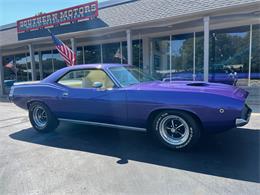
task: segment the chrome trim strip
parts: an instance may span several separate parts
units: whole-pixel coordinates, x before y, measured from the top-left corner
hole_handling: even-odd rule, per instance
[[[109,76],[112,81],[116,84],[118,88],[122,88],[123,86],[121,84],[114,76],[111,72],[109,68],[108,67],[105,71]]]
[[[118,125],[105,123],[101,123],[88,121],[77,120],[69,119],[60,118],[57,120],[61,121],[74,123],[81,124],[92,125],[96,126],[109,127],[121,129],[131,130],[138,131],[143,131],[141,132],[148,131],[144,128],[141,128],[128,126]]]

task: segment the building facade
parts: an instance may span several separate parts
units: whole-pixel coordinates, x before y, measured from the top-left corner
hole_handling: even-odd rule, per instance
[[[260,0],[206,0],[200,1],[196,0],[115,0],[98,4],[98,14],[95,18],[84,23],[84,28],[75,28],[73,22],[63,27],[63,25],[53,27],[54,31],[61,32],[56,35],[77,53],[77,64],[104,63],[124,63],[133,64],[149,74],[163,80],[192,80],[213,81],[227,83],[231,78],[236,77],[238,86],[260,86]],[[43,79],[55,71],[66,66],[51,40],[51,36],[42,36],[40,31],[35,30],[26,38],[19,38],[20,34],[17,30],[17,23],[0,27],[0,95],[7,94],[13,82],[17,82]]]

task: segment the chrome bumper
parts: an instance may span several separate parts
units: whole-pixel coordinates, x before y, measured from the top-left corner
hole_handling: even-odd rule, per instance
[[[248,105],[245,105],[245,106],[242,112],[241,117],[242,118],[237,118],[236,121],[236,126],[238,127],[246,125],[249,121],[251,116],[252,110]]]

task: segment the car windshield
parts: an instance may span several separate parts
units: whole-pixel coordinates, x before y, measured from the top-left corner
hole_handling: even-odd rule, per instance
[[[155,79],[141,71],[141,70],[135,67],[127,66],[120,66],[118,67],[112,67],[109,69],[110,71],[113,75],[119,82],[123,87],[140,83],[145,82],[154,81]]]

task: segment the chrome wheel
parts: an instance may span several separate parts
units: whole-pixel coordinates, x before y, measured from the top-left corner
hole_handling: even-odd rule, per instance
[[[33,112],[33,119],[38,128],[44,128],[46,127],[48,122],[47,115],[45,109],[41,106],[38,105],[34,107]]]
[[[190,134],[189,127],[189,126],[186,121],[182,118],[176,115],[169,115],[164,118],[161,121],[159,125],[159,132],[162,138],[168,143],[172,145],[180,145],[184,143],[188,140]]]

